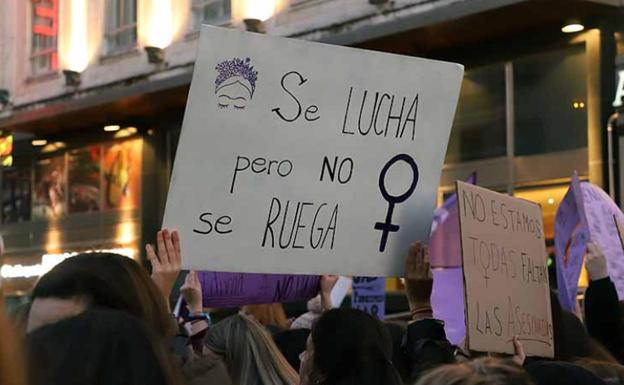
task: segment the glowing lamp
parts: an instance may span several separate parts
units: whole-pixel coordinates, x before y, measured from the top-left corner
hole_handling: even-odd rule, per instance
[[[564,33],[568,33],[568,34],[580,32],[584,30],[585,26],[579,22],[577,21],[571,21],[567,23],[560,30]]]

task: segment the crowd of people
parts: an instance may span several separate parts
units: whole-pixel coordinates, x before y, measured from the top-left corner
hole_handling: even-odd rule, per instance
[[[317,311],[311,312],[305,320],[288,320],[280,304],[246,306],[238,313],[214,323],[204,310],[201,284],[195,272],[188,272],[180,289],[188,311],[183,316],[173,315],[169,300],[181,270],[181,247],[178,233],[165,230],[158,232],[155,246],[147,245],[146,250],[152,273],[133,260],[119,255],[95,253],[79,255],[66,260],[39,279],[32,292],[30,303],[9,315],[0,313],[0,385],[172,385],[176,384],[207,385],[481,385],[624,384],[624,323],[622,307],[608,273],[604,255],[595,244],[588,244],[587,268],[591,281],[585,295],[584,314],[572,314],[561,309],[556,295],[552,296],[552,305],[555,352],[554,360],[527,356],[518,337],[510,341],[515,352],[513,356],[471,351],[461,344],[454,346],[446,338],[443,322],[434,318],[430,300],[433,282],[426,247],[417,241],[406,252],[406,292],[412,319],[407,323],[383,322],[361,311],[348,308],[332,308],[330,294],[338,276],[322,276]]]

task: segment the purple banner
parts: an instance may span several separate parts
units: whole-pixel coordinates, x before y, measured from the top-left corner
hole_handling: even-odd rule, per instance
[[[465,322],[465,310],[462,268],[447,268],[445,269],[433,269],[433,288],[431,298],[434,318],[443,320],[445,324],[444,328],[448,339],[453,345],[458,345],[466,335]]]
[[[599,246],[606,258],[609,276],[616,287],[620,301],[624,299],[624,250],[621,243],[619,231],[617,223],[624,225],[624,214],[607,193],[600,188],[588,182],[582,182],[581,187],[583,194],[583,203],[587,226],[590,239]]]
[[[578,284],[586,248],[586,244],[589,238],[586,224],[583,213],[583,202],[581,188],[577,175],[573,174],[572,182],[557,211],[555,222],[555,245],[557,276],[557,282],[560,302],[563,309],[576,313]]]
[[[457,201],[457,195],[455,192],[446,200],[443,205],[435,210],[433,216],[432,228],[428,246],[429,252],[430,263],[433,268],[440,267],[461,267],[461,247],[459,227],[459,221]],[[472,184],[476,184],[476,173],[472,173],[465,182]]]
[[[203,295],[203,305],[207,307],[224,308],[255,304],[262,304],[308,300],[319,293],[320,276],[237,273],[209,272],[197,272],[202,287]]]
[[[385,316],[385,286],[386,282],[385,278],[354,277],[352,284],[352,308],[358,309],[372,315],[381,320],[383,320]]]

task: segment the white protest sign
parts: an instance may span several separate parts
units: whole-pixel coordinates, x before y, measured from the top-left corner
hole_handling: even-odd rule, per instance
[[[166,208],[164,226],[180,230],[184,251],[184,268],[234,272],[332,274],[378,276],[401,276],[408,245],[415,240],[428,238],[437,187],[457,102],[463,70],[460,65],[247,33],[234,30],[203,26],[198,52]]]
[[[528,356],[554,357],[553,330],[545,243],[541,207],[535,203],[501,194],[463,182],[457,182],[457,187],[462,247],[462,257],[466,303],[466,324],[468,345],[470,350],[514,354],[512,338],[518,336]]]

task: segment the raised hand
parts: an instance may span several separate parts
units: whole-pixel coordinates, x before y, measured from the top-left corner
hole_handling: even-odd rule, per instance
[[[331,293],[333,289],[339,278],[339,275],[325,275],[321,277],[320,284],[321,305],[323,311],[331,310],[332,308]]]
[[[153,245],[147,244],[146,247],[147,257],[151,264],[152,268],[152,279],[159,288],[165,297],[168,299],[170,295],[176,280],[181,270],[181,253],[180,238],[177,231],[170,232],[169,230],[163,229],[157,233],[157,251]]]
[[[406,259],[406,279],[405,277],[406,292],[410,308],[414,319],[426,317],[431,317],[431,308],[430,299],[433,281],[430,267],[428,251],[427,247],[422,245],[420,241],[416,241],[410,247]]]
[[[191,270],[186,277],[185,281],[183,285],[180,289],[181,294],[186,302],[191,315],[195,315],[199,314],[203,312],[203,299],[202,288],[196,272]]]
[[[607,263],[606,259],[604,254],[598,245],[592,242],[588,242],[587,247],[586,268],[588,272],[589,278],[593,281],[605,278],[609,276],[608,272]]]
[[[431,280],[432,276],[431,272],[428,252],[428,248],[422,245],[420,241],[417,241],[410,245],[406,259],[406,278],[412,280]]]

